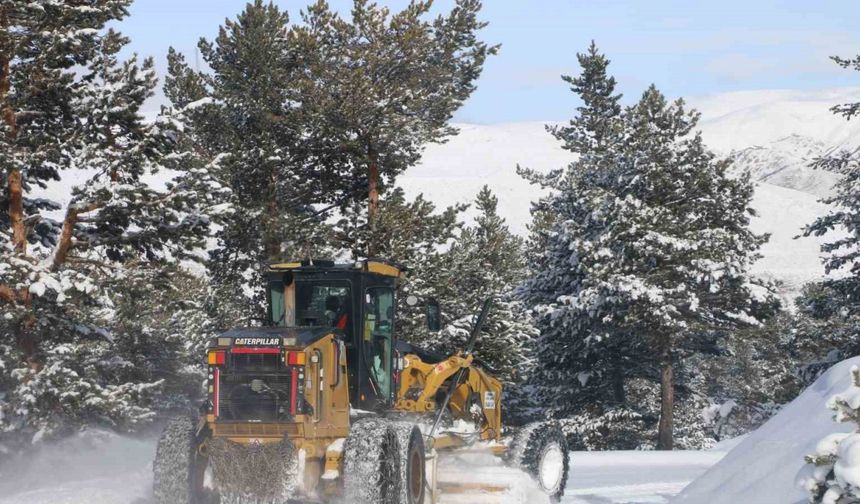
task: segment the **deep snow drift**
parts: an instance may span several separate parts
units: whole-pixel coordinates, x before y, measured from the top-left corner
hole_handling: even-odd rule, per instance
[[[836,432],[850,432],[856,427],[851,424],[835,422],[832,418],[833,412],[826,408],[826,402],[833,395],[849,389],[851,366],[860,365],[860,356],[836,364],[777,415],[749,436],[706,473],[691,484],[674,500],[672,504],[733,504],[744,503],[767,504],[800,504],[806,502],[806,495],[795,483],[796,476],[804,465],[804,456],[812,453],[820,440],[827,435]]]

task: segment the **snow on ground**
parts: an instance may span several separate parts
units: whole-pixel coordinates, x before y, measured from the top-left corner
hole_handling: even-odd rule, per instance
[[[735,504],[744,503],[767,504],[798,504],[807,502],[803,490],[795,487],[795,479],[804,464],[804,456],[813,452],[818,442],[826,435],[837,432],[849,432],[856,427],[849,424],[837,424],[832,418],[832,412],[825,407],[830,396],[850,388],[850,367],[860,364],[860,356],[836,364],[777,415],[756,431],[752,433],[718,463],[687,487],[672,503],[677,504]]]
[[[645,451],[595,452],[572,452],[571,459],[573,468],[563,504],[666,503],[691,481],[702,474],[725,455],[724,451],[712,450],[708,451],[683,451],[667,452]]]
[[[535,122],[494,125],[457,125],[461,132],[446,143],[428,146],[421,163],[410,169],[398,179],[398,184],[403,186],[408,195],[413,196],[422,193],[439,206],[447,206],[459,203],[471,203],[484,184],[489,185],[499,198],[499,212],[508,222],[515,233],[526,235],[531,201],[540,197],[541,190],[530,185],[516,173],[517,164],[543,172],[564,167],[574,159],[573,154],[560,148],[559,144],[545,129],[544,124]]]
[[[53,445],[35,447],[28,460],[0,467],[0,504],[147,504],[151,486],[151,462],[155,452],[155,441],[148,439],[138,440],[105,433],[96,433],[70,439]]]
[[[828,197],[834,194],[833,188],[841,177],[837,173],[813,168],[811,164],[817,159],[826,156],[833,147],[822,142],[805,136],[791,135],[770,143],[765,146],[755,146],[733,152],[734,165],[749,171],[753,180],[765,182],[774,185],[802,191],[822,197]]]
[[[155,440],[138,440],[115,436],[99,436],[98,439],[76,439],[40,449],[31,461],[0,472],[0,504],[151,504],[151,463],[155,450]],[[665,503],[689,482],[723,457],[724,452],[716,451],[680,452],[572,452],[571,475],[563,504]],[[455,456],[447,455],[440,459],[440,479],[449,482],[481,483],[500,488],[498,492],[442,495],[441,504],[540,504],[549,502],[525,474],[503,466],[492,454],[470,453]]]

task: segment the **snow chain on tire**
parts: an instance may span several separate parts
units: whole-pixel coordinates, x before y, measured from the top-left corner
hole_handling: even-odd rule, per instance
[[[569,471],[569,452],[566,439],[563,432],[556,422],[540,422],[525,426],[515,436],[509,448],[508,462],[526,472],[537,482],[541,489],[549,495],[554,502],[559,502],[564,492],[567,482]],[[558,471],[558,464],[560,464],[561,471],[560,475],[551,471]]]
[[[234,442],[224,438],[215,438],[209,442],[210,461],[215,482],[220,494],[221,504],[281,504],[294,496],[302,475],[298,474],[298,455],[293,443],[286,437],[277,443],[255,444],[247,445]]]
[[[202,492],[203,480],[203,473],[205,469],[205,461],[198,460],[198,455],[195,422],[189,417],[178,417],[169,421],[159,438],[156,455],[153,465],[153,490],[155,501],[159,504],[200,504],[204,499]]]
[[[379,418],[361,419],[353,424],[344,445],[344,489],[346,502],[358,504],[399,504],[401,489],[400,445],[397,432],[391,423]]]
[[[398,436],[399,448],[401,490],[398,504],[423,504],[426,485],[425,456],[425,448],[423,435],[417,425],[405,422],[398,422],[393,425]]]

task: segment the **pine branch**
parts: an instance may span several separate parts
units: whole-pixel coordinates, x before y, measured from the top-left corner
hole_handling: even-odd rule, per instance
[[[83,205],[77,204],[73,202],[68,205],[66,216],[64,220],[60,239],[55,251],[51,269],[53,271],[58,271],[66,261],[69,251],[74,247],[74,229],[81,215],[93,212],[101,208],[103,204],[93,202]]]

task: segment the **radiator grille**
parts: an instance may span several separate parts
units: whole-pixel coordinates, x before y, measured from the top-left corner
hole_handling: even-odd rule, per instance
[[[220,374],[219,392],[220,420],[235,421],[274,422],[290,421],[291,389],[292,371],[284,365],[279,354],[230,354],[225,371]]]

